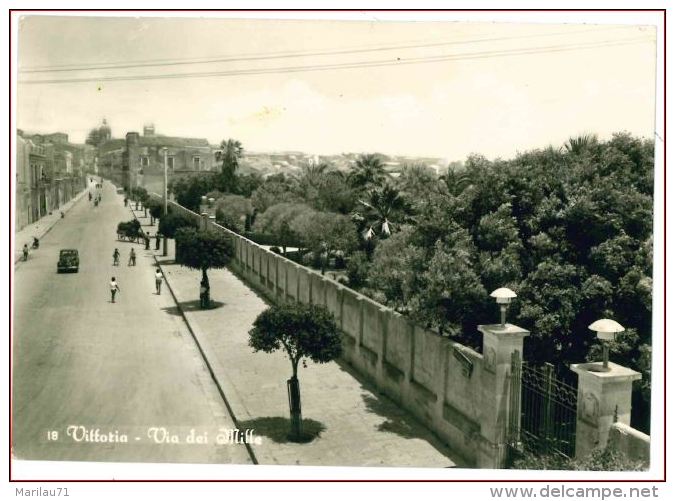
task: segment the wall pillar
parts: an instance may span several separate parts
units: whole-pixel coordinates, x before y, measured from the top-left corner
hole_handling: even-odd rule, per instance
[[[479,325],[478,329],[483,335],[483,378],[482,399],[483,415],[481,421],[481,441],[477,455],[477,467],[482,468],[503,468],[506,462],[507,448],[509,407],[510,403],[511,368],[512,354],[517,351],[522,361],[523,339],[529,335],[529,331],[508,323],[504,327],[500,324]],[[520,410],[514,410],[512,414],[520,416]]]
[[[377,348],[377,353],[378,357],[376,371],[376,378],[379,384],[383,384],[385,377],[385,371],[384,366],[386,357],[388,336],[390,310],[386,308],[380,308],[378,312],[378,330],[380,334],[379,342]]]
[[[578,376],[576,438],[576,444],[575,451],[576,457],[581,458],[597,448],[604,449],[606,445],[611,427],[614,422],[630,425],[632,386],[633,381],[641,379],[641,374],[628,368],[609,362],[609,371],[603,372],[597,370],[602,367],[602,362],[595,363],[573,364],[571,368]]]

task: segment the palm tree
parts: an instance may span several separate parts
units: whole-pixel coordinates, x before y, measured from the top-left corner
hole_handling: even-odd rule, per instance
[[[235,192],[236,179],[235,174],[238,167],[238,162],[243,153],[243,147],[240,141],[233,139],[229,139],[226,141],[221,141],[220,151],[216,153],[216,161],[222,161],[221,172],[222,183],[220,187],[222,192],[223,191]]]
[[[453,196],[457,196],[463,192],[466,188],[472,184],[472,180],[469,172],[450,169],[443,175],[439,178],[443,183],[449,194]]]
[[[313,161],[309,160],[301,165],[301,171],[297,179],[296,189],[299,195],[306,201],[314,201],[318,195],[318,190],[325,176],[328,175],[332,167],[330,163],[323,161]]]
[[[576,137],[571,137],[564,145],[564,149],[569,153],[575,154],[579,154],[593,145],[597,142],[597,136],[594,134],[584,134]]]
[[[310,186],[317,186],[320,180],[330,169],[330,164],[324,161],[308,161],[301,166],[302,172],[300,180],[301,182]]]
[[[235,172],[238,166],[238,161],[241,157],[243,153],[243,147],[240,141],[233,139],[229,139],[226,141],[221,141],[220,147],[221,149],[217,154],[216,160],[222,161],[222,171],[231,170],[231,172]]]
[[[402,222],[406,216],[410,214],[411,210],[409,205],[399,191],[387,183],[382,187],[371,190],[368,194],[368,200],[358,200],[365,207],[365,220],[368,224],[368,229],[365,234],[365,238],[371,238],[375,233],[373,228],[380,228],[380,235],[384,237],[390,235],[393,229],[392,225],[396,225]]]
[[[388,177],[381,159],[375,154],[364,154],[357,159],[353,170],[349,174],[348,179],[353,188],[366,188],[373,185],[381,185]]]

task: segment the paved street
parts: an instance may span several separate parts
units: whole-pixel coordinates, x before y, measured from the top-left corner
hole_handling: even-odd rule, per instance
[[[170,312],[175,305],[167,291],[158,297],[154,290],[154,259],[141,245],[116,241],[116,224],[132,217],[110,184],[106,182],[102,203],[95,209],[84,196],[41,241],[39,249],[32,252],[28,261],[17,263],[14,274],[13,381],[13,453],[18,459],[170,462],[251,463],[243,445],[215,446],[212,434],[218,427],[233,428],[227,410],[181,317]],[[183,442],[192,427],[209,430],[210,445],[150,443],[147,428],[164,426],[177,434]],[[110,432],[127,435],[129,443],[76,442],[65,434],[68,425],[81,425],[106,435]],[[78,248],[80,255],[80,273],[56,274],[56,265],[60,248]],[[108,283],[112,275],[117,277],[121,290],[117,303],[111,304]],[[112,267],[112,253],[116,246],[122,252],[121,267]],[[138,255],[136,267],[127,267],[128,253],[134,246]],[[58,431],[58,438],[47,433]]]

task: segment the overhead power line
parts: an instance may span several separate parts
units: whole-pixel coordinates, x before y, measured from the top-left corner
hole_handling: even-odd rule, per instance
[[[458,40],[429,43],[414,43],[410,42],[396,45],[375,46],[355,48],[342,48],[311,51],[289,52],[278,52],[207,57],[203,58],[173,59],[162,59],[138,61],[98,63],[90,63],[20,68],[18,72],[23,74],[36,73],[84,71],[115,69],[129,69],[134,68],[191,65],[233,62],[268,60],[307,57],[356,54],[363,53],[438,47],[510,40],[526,39],[578,34],[593,32],[604,32],[632,27],[621,26],[601,29],[591,29],[500,37],[481,38],[465,40]]]
[[[215,77],[249,75],[278,74],[300,72],[307,72],[343,69],[367,68],[453,61],[459,61],[551,53],[629,45],[645,42],[654,42],[653,38],[638,37],[634,38],[601,41],[592,43],[556,45],[537,47],[510,49],[499,51],[488,51],[409,58],[402,58],[327,64],[321,65],[290,66],[267,68],[259,68],[210,72],[134,75],[125,75],[102,77],[88,77],[65,79],[31,80],[19,80],[18,83],[27,85],[42,84],[129,81]]]

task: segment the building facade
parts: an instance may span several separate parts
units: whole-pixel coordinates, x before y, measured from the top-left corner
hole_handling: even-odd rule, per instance
[[[167,177],[169,180],[177,176],[202,172],[211,172],[216,166],[216,148],[210,145],[206,139],[165,136],[155,133],[154,125],[145,125],[142,135],[137,132],[127,132],[124,139],[109,139],[98,146],[98,156],[97,165],[100,174],[128,190],[138,187],[143,187],[150,191],[161,193],[164,181],[164,166],[166,154]]]
[[[61,133],[28,135],[19,130],[17,134],[15,225],[17,231],[59,208],[86,187],[86,173],[91,172],[93,156],[86,146],[69,143],[67,134]]]

